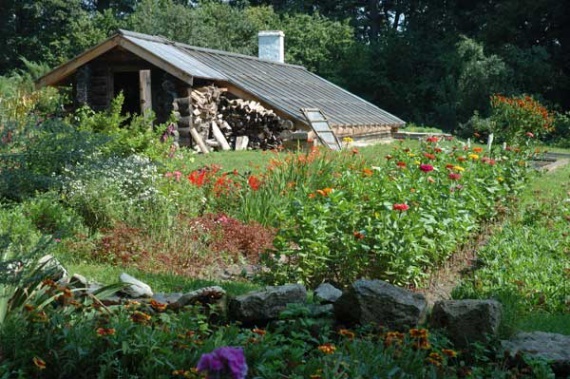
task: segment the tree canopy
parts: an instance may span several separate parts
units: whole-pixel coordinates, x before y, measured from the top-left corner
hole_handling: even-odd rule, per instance
[[[508,95],[531,94],[562,110],[570,109],[570,72],[570,5],[557,0],[488,0],[484,1],[370,0],[305,1],[293,0],[120,0],[5,0],[0,3],[0,51],[0,76],[25,68],[25,62],[41,62],[53,67],[108,37],[119,27],[149,34],[159,34],[188,44],[255,55],[257,50],[257,31],[267,29],[280,29],[286,33],[286,60],[306,67],[410,122],[434,125],[450,131],[467,121],[474,111],[488,112],[490,96],[495,93]]]

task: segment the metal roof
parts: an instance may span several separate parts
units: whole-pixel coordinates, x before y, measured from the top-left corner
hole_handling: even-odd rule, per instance
[[[297,65],[286,64],[264,60],[255,57],[215,50],[195,47],[171,41],[165,38],[120,30],[120,34],[126,39],[192,76],[199,78],[228,82],[275,108],[304,123],[305,119],[300,108],[320,108],[327,117],[331,126],[380,125],[403,125],[404,121],[355,95]]]

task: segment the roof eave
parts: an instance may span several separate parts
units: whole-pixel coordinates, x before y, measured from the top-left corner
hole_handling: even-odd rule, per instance
[[[72,74],[79,68],[91,60],[103,54],[117,46],[121,37],[120,34],[117,34],[79,55],[67,62],[57,67],[53,70],[36,80],[35,85],[36,89],[46,86],[53,86],[60,82]]]

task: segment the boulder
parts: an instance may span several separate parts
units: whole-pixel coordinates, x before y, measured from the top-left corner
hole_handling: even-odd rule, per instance
[[[471,300],[451,300],[439,301],[434,304],[431,319],[432,326],[445,329],[445,332],[457,348],[462,348],[467,347],[470,343],[483,341],[487,338],[496,336],[500,324],[502,311],[500,303],[494,300]]]
[[[518,354],[524,355],[545,360],[549,363],[556,376],[564,378],[570,377],[570,336],[555,333],[537,332],[521,332],[514,336],[511,340],[501,341],[502,347],[507,354],[513,358]]]
[[[417,326],[424,316],[427,306],[427,302],[423,295],[408,291],[380,280],[358,280],[350,286],[334,304],[334,308],[336,319],[343,322],[364,324],[373,323],[383,325],[391,329],[400,330]]]
[[[318,302],[322,304],[331,304],[335,302],[342,294],[341,290],[328,283],[322,283],[315,289],[314,294],[314,299]]]
[[[68,279],[68,273],[67,271],[56,258],[51,255],[45,255],[38,260],[37,265],[43,272],[47,274],[49,278],[55,281],[64,281]]]
[[[261,324],[278,318],[280,313],[285,310],[288,304],[302,304],[306,302],[307,294],[305,287],[298,284],[291,284],[289,285],[270,287],[266,287],[264,290],[250,293],[231,299],[229,306],[229,315],[230,319],[242,322],[246,324]]]
[[[124,283],[129,285],[122,289],[121,291],[128,296],[134,298],[152,297],[153,293],[151,287],[148,285],[125,273],[122,273],[119,278],[120,282]]]

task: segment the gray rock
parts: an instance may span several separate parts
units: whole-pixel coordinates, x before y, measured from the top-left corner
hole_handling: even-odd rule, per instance
[[[324,304],[330,304],[335,302],[342,294],[341,290],[328,283],[322,283],[315,289],[314,293],[314,297],[317,302]]]
[[[120,282],[130,284],[124,288],[120,291],[124,293],[128,296],[134,298],[152,297],[153,293],[151,287],[143,282],[142,282],[135,278],[125,273],[122,273],[119,278]]]
[[[467,347],[471,343],[485,340],[486,338],[496,336],[500,324],[502,311],[500,303],[494,300],[447,300],[434,303],[431,319],[431,325],[437,328],[444,328],[446,333],[455,346],[459,348]]]
[[[182,293],[155,293],[152,298],[156,301],[160,303],[164,303],[169,304],[174,303],[178,301],[182,295]]]
[[[55,281],[63,281],[68,278],[68,274],[67,270],[63,267],[57,259],[51,255],[46,255],[39,259],[37,264],[39,268],[43,271],[48,274],[49,278]]]
[[[427,303],[423,295],[410,292],[380,280],[358,280],[350,286],[334,304],[335,315],[339,321],[363,324],[373,323],[380,324],[398,330],[416,326],[423,319],[427,307]]]
[[[263,323],[278,318],[280,313],[285,310],[288,304],[302,304],[306,302],[307,296],[306,290],[304,286],[296,284],[273,287],[267,287],[262,291],[254,292],[231,299],[229,306],[229,315],[231,319],[245,323]]]
[[[501,342],[502,347],[512,358],[518,353],[529,356],[546,360],[550,365],[557,377],[570,377],[570,336],[560,334],[540,332],[523,332],[517,334],[514,338]]]
[[[227,297],[226,292],[222,287],[216,286],[210,286],[186,293],[179,297],[173,305],[176,307],[181,307],[189,305],[211,305],[210,311],[211,310],[218,314],[225,315],[227,311]]]

